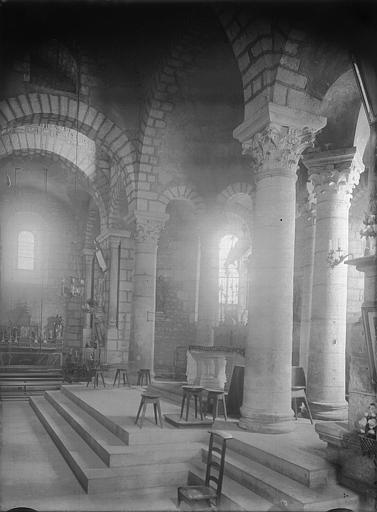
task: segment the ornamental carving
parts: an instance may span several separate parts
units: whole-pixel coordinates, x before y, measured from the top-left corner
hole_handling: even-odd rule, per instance
[[[152,242],[157,244],[161,231],[164,225],[165,221],[158,219],[143,217],[137,217],[136,222],[136,226],[135,230],[134,237],[137,242]]]
[[[286,127],[278,125],[271,124],[260,132],[256,133],[250,140],[243,143],[243,154],[249,155],[257,173],[275,169],[279,169],[289,171],[295,171],[301,154],[306,147],[313,145],[315,137],[315,132],[307,128],[302,129]]]
[[[310,171],[310,180],[313,186],[313,190],[316,198],[331,193],[336,193],[339,199],[343,199],[347,201],[351,200],[353,189],[359,183],[360,173],[365,169],[360,157],[357,152],[353,158],[345,158],[339,162],[332,162],[329,160],[325,160],[317,164],[314,162],[308,166]]]

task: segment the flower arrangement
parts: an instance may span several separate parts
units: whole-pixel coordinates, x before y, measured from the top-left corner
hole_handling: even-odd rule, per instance
[[[371,439],[376,439],[377,425],[377,409],[375,403],[371,403],[368,408],[364,415],[358,422],[360,432],[366,436]]]

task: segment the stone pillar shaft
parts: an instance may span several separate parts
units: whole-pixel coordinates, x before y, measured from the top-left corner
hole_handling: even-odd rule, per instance
[[[300,339],[299,364],[304,370],[307,376],[309,351],[309,345],[311,322],[312,294],[314,259],[315,227],[315,216],[311,213],[305,211],[302,215],[306,215],[304,231],[304,250],[303,261],[304,259],[303,270],[302,297],[301,310]]]
[[[109,273],[110,271],[109,282],[109,295],[108,324],[109,328],[116,328],[118,319],[117,318],[117,314],[118,286],[118,282],[119,278],[118,271],[118,260],[120,240],[118,237],[112,237],[110,240],[110,266]]]
[[[250,297],[249,314],[249,330],[246,351],[245,386],[244,400],[241,411],[242,417],[240,425],[261,432],[290,430],[287,424],[292,420],[290,386],[293,318],[292,314],[293,288],[294,231],[295,221],[295,176],[292,172],[291,176],[267,175],[257,183],[255,198],[254,238],[253,242],[252,271],[251,279],[253,292]]]
[[[135,212],[136,227],[135,236],[135,264],[134,281],[133,304],[133,327],[129,355],[130,361],[135,362],[138,368],[149,368],[153,376],[154,360],[155,305],[156,303],[156,274],[157,244],[160,232],[164,224],[168,217],[167,215],[154,216],[145,214],[141,212]]]
[[[328,261],[329,251],[335,250],[335,255],[339,257],[338,246],[342,249],[344,255],[348,253],[348,214],[350,202],[350,195],[359,175],[358,170],[352,166],[355,148],[308,154],[303,161],[308,168],[316,197],[316,226],[311,321],[307,383],[307,389],[313,415],[319,419],[339,420],[347,418],[347,403],[345,399],[345,360],[347,293],[347,267],[342,263],[331,268]]]

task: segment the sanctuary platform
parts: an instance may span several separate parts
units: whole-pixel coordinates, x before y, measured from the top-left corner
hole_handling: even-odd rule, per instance
[[[146,388],[134,386],[112,387],[112,382],[108,377],[105,388],[82,385],[67,385],[56,391],[46,391],[44,396],[30,397],[30,409],[22,412],[32,421],[34,430],[44,427],[78,482],[73,493],[63,497],[58,488],[53,494],[51,480],[54,476],[49,472],[50,486],[45,496],[38,486],[38,473],[25,489],[22,485],[27,450],[20,456],[13,444],[5,442],[7,434],[11,439],[11,418],[4,416],[4,448],[1,460],[12,460],[11,471],[1,471],[2,511],[14,506],[29,506],[40,511],[55,510],[141,510],[177,510],[176,495],[178,485],[197,482],[204,477],[210,427],[200,425],[188,429],[176,428],[164,419],[164,415],[179,415],[181,406],[162,394],[160,400],[163,419],[162,428],[155,423],[152,405],[148,406],[142,429],[134,423],[142,394]],[[312,425],[305,419],[298,419],[296,431],[288,434],[274,435],[254,434],[240,429],[236,420],[216,420],[212,428],[232,432],[233,438],[229,443],[226,459],[222,497],[219,510],[265,511],[270,510],[324,511],[341,507],[358,511],[358,496],[336,483],[335,470],[324,458],[326,444],[319,439]]]

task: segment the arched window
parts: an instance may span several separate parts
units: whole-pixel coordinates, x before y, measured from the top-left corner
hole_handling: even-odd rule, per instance
[[[21,270],[34,270],[35,256],[35,241],[34,234],[29,231],[22,231],[18,233],[17,256],[17,268]]]
[[[225,322],[235,320],[237,319],[237,310],[239,299],[239,261],[233,258],[234,249],[238,241],[237,237],[233,235],[226,235],[221,239],[219,249],[219,293],[220,315],[220,321]]]

